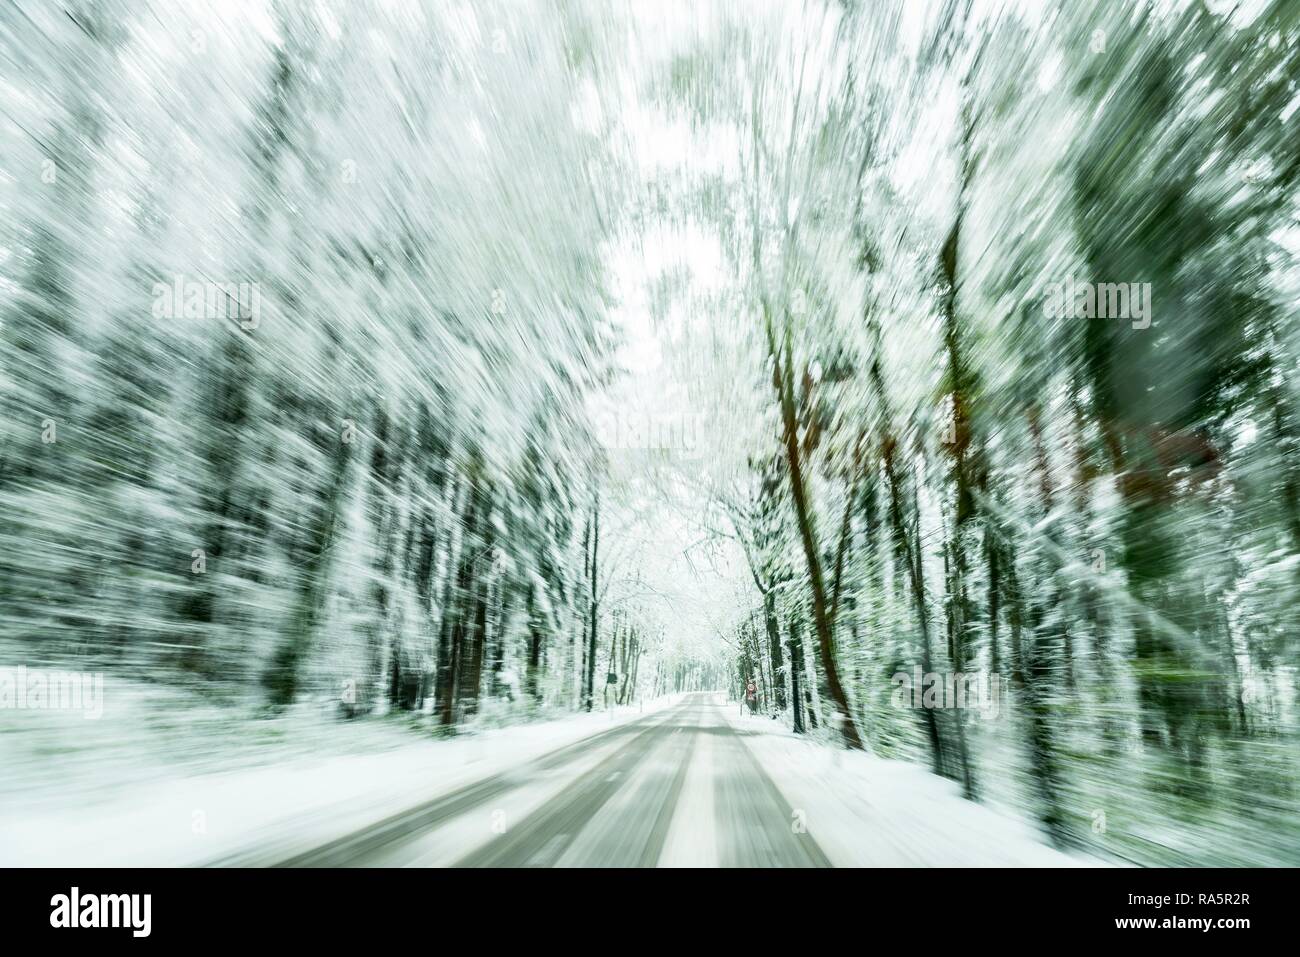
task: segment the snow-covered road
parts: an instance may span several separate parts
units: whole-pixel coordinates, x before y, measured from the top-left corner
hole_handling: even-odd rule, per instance
[[[741,716],[717,694],[692,694],[671,708],[619,725],[485,777],[312,850],[273,862],[288,866],[779,866],[996,864],[1054,866],[1084,863],[1045,847],[1026,825],[959,798],[949,783],[916,768],[862,754],[848,755],[787,734],[766,719]]]
[[[717,695],[697,694],[665,712],[623,725],[455,791],[318,849],[281,863],[302,866],[711,866],[828,866],[830,862],[725,718]]]
[[[25,734],[0,734],[0,763],[26,769],[27,788],[0,794],[9,812],[0,818],[0,863],[79,866],[982,866],[1066,866],[1089,862],[1048,848],[1035,828],[1014,811],[963,800],[956,785],[914,764],[836,748],[763,715],[747,715],[719,693],[676,695],[608,712],[594,712],[433,740],[376,722],[335,724],[329,734],[291,745],[302,723],[288,715],[275,725],[259,720],[195,741],[143,731],[138,709],[119,709],[86,732],[76,718],[43,712],[40,727],[24,722]],[[284,740],[255,750],[262,764],[240,764],[239,740],[275,730]],[[142,758],[182,747],[207,756],[188,771]],[[58,748],[68,756],[38,789],[32,773],[42,755]]]

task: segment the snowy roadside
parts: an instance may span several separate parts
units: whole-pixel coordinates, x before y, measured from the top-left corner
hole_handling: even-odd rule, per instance
[[[734,705],[720,710],[795,811],[831,862],[837,867],[1012,866],[1051,867],[1104,866],[1098,860],[1064,854],[1044,844],[1031,825],[961,797],[957,785],[913,764],[832,748],[793,732],[764,716],[742,715]]]
[[[449,740],[419,739],[411,731],[381,721],[333,722],[328,736],[302,741],[286,733],[280,741],[258,744],[255,764],[248,764],[248,737],[267,736],[277,720],[224,717],[222,741],[213,743],[211,729],[174,743],[177,750],[202,750],[201,763],[190,752],[172,763],[141,746],[140,709],[124,709],[85,724],[78,714],[0,712],[0,766],[9,769],[0,783],[0,866],[184,866],[226,861],[260,865],[319,845],[420,803],[563,747],[672,706],[681,696],[669,696],[646,704],[462,734]],[[33,775],[11,773],[36,761],[45,764],[39,785],[30,787]],[[96,753],[96,742],[117,750],[123,754]],[[14,787],[21,776],[29,787]],[[89,734],[89,743],[73,740]]]

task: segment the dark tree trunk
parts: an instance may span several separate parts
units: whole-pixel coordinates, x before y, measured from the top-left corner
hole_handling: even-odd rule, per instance
[[[803,698],[800,693],[801,681],[804,670],[803,642],[796,612],[791,612],[788,626],[790,657],[791,700],[792,710],[792,730],[796,733],[805,733]]]
[[[890,492],[890,511],[896,534],[903,544],[905,564],[912,591],[921,641],[921,663],[923,673],[929,674],[933,672],[928,612],[926,608],[924,579],[919,550],[919,529],[917,533],[916,548],[903,517],[899,481],[894,459],[895,451],[892,438],[886,438],[882,451]],[[935,708],[923,708],[923,718],[931,748],[935,773],[952,778]]]
[[[777,617],[775,596],[769,591],[764,594],[764,617],[769,649],[773,693],[777,710],[784,711],[787,705],[786,692],[786,676]]]
[[[456,570],[443,613],[437,666],[436,695],[439,723],[449,727],[456,724],[460,677],[464,666],[462,660],[465,653],[467,622],[472,613],[472,595],[474,583],[480,500],[477,476],[471,476],[466,487],[461,539],[455,560]]]
[[[998,632],[1000,617],[1000,592],[1001,588],[1000,575],[999,548],[994,540],[994,532],[986,530],[985,537],[985,550],[988,573],[988,629],[989,633],[991,670],[994,675],[1001,675],[1002,665]]]
[[[487,649],[489,611],[493,589],[493,560],[496,544],[494,527],[491,516],[493,505],[491,491],[481,476],[471,485],[471,495],[476,497],[476,533],[473,540],[474,552],[469,563],[471,577],[466,592],[470,602],[468,618],[462,633],[464,645],[460,660],[463,667],[457,679],[456,700],[460,721],[478,714],[483,677],[483,666]]]
[[[783,361],[773,333],[771,319],[765,308],[770,353],[774,363],[774,380],[782,415],[786,458],[797,523],[807,565],[812,596],[813,616],[826,683],[834,706],[839,713],[843,742],[849,749],[862,749],[864,745],[851,712],[840,679],[835,653],[832,612],[830,608],[805,481],[798,438],[798,429],[792,379],[794,372],[789,330],[787,326]]]
[[[528,644],[525,685],[526,693],[535,704],[540,704],[541,700],[540,682],[541,658],[544,636],[541,611],[535,596],[536,586],[531,586],[527,605],[528,621]]]
[[[586,657],[586,670],[584,680],[584,710],[591,711],[594,703],[594,681],[597,647],[597,634],[599,603],[598,581],[599,535],[599,494],[596,495],[592,517],[592,526],[589,621]]]

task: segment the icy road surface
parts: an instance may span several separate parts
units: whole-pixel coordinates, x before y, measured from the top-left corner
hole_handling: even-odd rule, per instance
[[[794,811],[723,715],[719,696],[697,693],[671,709],[570,745],[511,771],[489,777],[309,853],[281,862],[290,866],[824,866],[831,864]]]

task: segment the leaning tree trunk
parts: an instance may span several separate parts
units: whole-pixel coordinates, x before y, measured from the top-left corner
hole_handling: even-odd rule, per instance
[[[839,714],[840,728],[845,746],[852,749],[863,749],[864,745],[851,712],[840,678],[835,652],[832,615],[829,604],[798,443],[798,430],[792,380],[792,350],[789,330],[787,326],[784,354],[784,367],[776,346],[770,314],[765,306],[769,345],[774,364],[774,385],[778,393],[782,416],[786,457],[798,528],[807,564],[812,595],[813,615],[822,665],[825,670],[827,689]]]

